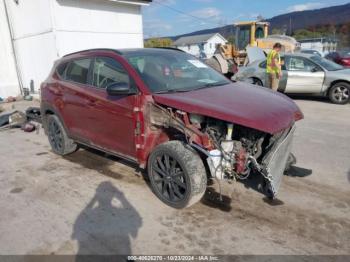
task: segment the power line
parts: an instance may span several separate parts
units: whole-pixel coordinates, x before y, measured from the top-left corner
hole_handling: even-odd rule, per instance
[[[212,21],[206,20],[201,18],[187,13],[172,7],[168,5],[162,3],[156,0],[152,0],[154,1],[152,2],[167,8],[173,11],[187,16],[200,21],[202,22],[214,24],[217,26],[225,26],[224,24],[218,23]]]

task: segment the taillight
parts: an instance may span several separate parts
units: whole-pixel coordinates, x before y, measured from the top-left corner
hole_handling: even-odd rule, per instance
[[[303,113],[299,110],[295,112],[294,115],[294,120],[297,121],[303,119],[304,117]]]
[[[346,59],[344,58],[340,60],[341,64],[346,65],[350,65],[350,59]]]

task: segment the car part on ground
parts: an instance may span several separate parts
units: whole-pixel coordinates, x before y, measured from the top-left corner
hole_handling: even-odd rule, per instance
[[[15,111],[11,113],[3,114],[0,118],[0,130],[3,130],[11,128],[16,128],[21,127],[25,122],[26,124],[27,120],[26,116],[23,112],[19,111]]]
[[[26,116],[29,121],[33,121],[38,123],[42,123],[40,108],[38,107],[29,107],[26,111]]]

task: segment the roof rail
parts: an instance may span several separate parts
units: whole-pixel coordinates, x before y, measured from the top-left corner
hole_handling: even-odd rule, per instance
[[[65,57],[80,53],[84,52],[95,51],[112,51],[118,54],[122,54],[121,52],[116,49],[104,48],[95,48],[93,49],[89,49],[78,51],[64,55],[63,57]]]

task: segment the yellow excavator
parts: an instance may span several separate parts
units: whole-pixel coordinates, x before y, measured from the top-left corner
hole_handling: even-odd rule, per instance
[[[256,21],[249,21],[247,22],[240,22],[234,24],[236,30],[235,35],[235,44],[218,45],[213,57],[206,60],[207,64],[228,77],[231,77],[237,70],[239,66],[245,65],[250,62],[247,53],[248,47],[257,47],[261,49],[266,53],[270,51],[275,43],[278,42],[282,44],[282,52],[293,52],[300,48],[300,44],[293,38],[285,35],[268,35],[270,25],[268,22]]]

